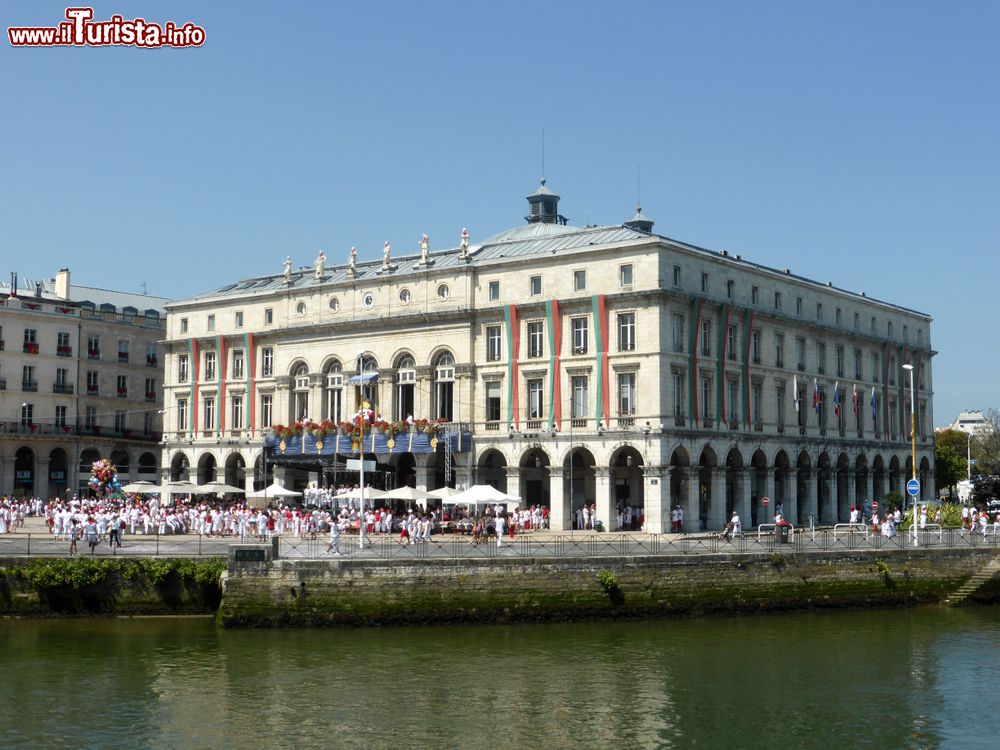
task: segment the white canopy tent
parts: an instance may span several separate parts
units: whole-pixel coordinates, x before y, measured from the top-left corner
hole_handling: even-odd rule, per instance
[[[148,494],[157,494],[161,492],[161,487],[149,481],[139,480],[141,481],[132,482],[127,484],[122,487],[122,491],[127,493]]]
[[[461,492],[462,491],[446,486],[428,492],[429,498],[446,499]]]
[[[195,492],[199,494],[244,494],[245,490],[235,486],[223,483],[215,482],[202,485],[198,485]]]
[[[287,489],[275,483],[272,484],[262,489],[249,494],[247,498],[275,498],[300,497],[302,493]]]
[[[431,493],[406,486],[387,491],[381,494],[380,499],[386,499],[405,500],[409,502],[415,502],[422,507],[426,507],[426,500],[434,496]],[[368,496],[366,491],[366,498]]]

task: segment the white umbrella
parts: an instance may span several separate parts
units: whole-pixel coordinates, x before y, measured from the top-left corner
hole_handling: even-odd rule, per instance
[[[499,503],[520,503],[519,497],[506,494],[489,485],[474,485],[462,492],[450,496],[446,499],[449,504],[478,506]]]
[[[405,500],[409,502],[416,501],[421,507],[425,507],[427,499],[433,497],[429,492],[407,486],[384,492],[381,496],[382,499],[394,499]]]
[[[450,487],[445,486],[428,492],[428,495],[433,498],[444,499],[460,493],[460,491]]]
[[[159,491],[163,494],[191,494],[198,486],[186,481],[181,480],[179,481],[167,482],[159,487]]]
[[[199,494],[244,494],[245,490],[235,486],[216,482],[197,486],[195,492]]]
[[[158,485],[144,480],[140,480],[125,485],[121,488],[123,492],[129,493],[150,494],[158,493],[162,490]]]
[[[383,491],[370,487],[364,487],[364,500],[379,499],[385,497],[386,493]],[[361,499],[361,488],[353,488],[348,493],[335,495],[336,499],[350,499],[357,500]]]
[[[249,494],[247,498],[263,498],[286,497],[300,497],[302,493],[287,489],[275,483],[273,483],[263,489]]]

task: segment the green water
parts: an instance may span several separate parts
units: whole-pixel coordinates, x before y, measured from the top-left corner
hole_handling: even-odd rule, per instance
[[[210,620],[1,621],[0,748],[186,748],[586,748],[986,748],[1000,745],[1000,698],[994,688],[1000,675],[1000,608],[952,610],[931,608],[905,611],[815,614],[702,620],[497,627],[307,631],[219,631]]]

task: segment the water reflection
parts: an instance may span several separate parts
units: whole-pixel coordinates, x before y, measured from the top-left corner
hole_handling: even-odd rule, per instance
[[[247,746],[334,747],[560,748],[593,747],[664,748],[679,747],[930,748],[991,742],[1000,729],[998,699],[988,691],[1000,662],[1000,609],[946,610],[937,608],[894,612],[816,614],[709,620],[506,627],[306,631],[218,631],[208,620],[6,621],[0,624],[0,647],[7,656],[0,694],[8,719],[0,728],[0,747],[210,748]],[[981,718],[966,720],[973,705]]]

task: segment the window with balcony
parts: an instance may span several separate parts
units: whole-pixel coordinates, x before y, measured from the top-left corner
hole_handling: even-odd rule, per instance
[[[761,345],[760,347],[761,331],[758,329],[754,329],[751,334],[751,360],[753,364],[760,364],[761,360]]]
[[[204,399],[203,406],[204,415],[203,426],[203,430],[211,430],[215,429],[216,409],[215,397],[208,397]]]
[[[147,367],[156,367],[158,364],[158,348],[156,343],[148,343],[147,346],[146,361]]]
[[[205,375],[205,380],[209,382],[216,380],[216,352],[210,351],[205,353],[204,367]]]
[[[127,398],[128,394],[128,377],[125,375],[118,375],[116,381],[117,388],[116,390],[118,398]]]
[[[571,407],[571,419],[585,419],[589,414],[589,384],[587,376],[573,376],[571,379],[571,390],[572,394]]]
[[[544,347],[543,322],[530,322],[527,324],[528,342],[528,357],[532,358],[536,358],[544,356]]]
[[[734,325],[728,325],[726,333],[726,349],[727,359],[735,361],[737,358],[737,352],[736,329]]]
[[[685,378],[684,373],[677,371],[672,371],[672,412],[675,418],[675,426],[684,426],[685,404],[684,392]]]
[[[618,327],[618,351],[631,351],[635,350],[636,344],[636,321],[634,312],[619,313],[617,317]]]
[[[818,374],[825,374],[826,370],[826,347],[824,342],[817,342],[817,370]]]
[[[502,357],[502,334],[500,325],[488,325],[486,328],[486,359],[491,362],[500,361]]]
[[[684,315],[674,314],[671,319],[672,341],[672,345],[673,351],[679,353],[684,351]]]
[[[176,423],[178,431],[186,431],[188,428],[188,403],[187,399],[178,399],[176,403],[176,411],[177,419]]]
[[[797,371],[805,371],[806,347],[806,343],[804,338],[796,338]]]
[[[101,353],[100,340],[100,336],[90,336],[88,339],[88,358],[96,360],[100,359]]]
[[[20,424],[24,427],[34,426],[33,411],[33,404],[29,403],[22,403],[21,408],[21,415]]]
[[[244,419],[243,396],[233,396],[231,402],[231,428],[234,430],[240,430],[244,428]]]
[[[232,379],[241,379],[245,376],[244,361],[244,353],[242,349],[237,349],[233,351],[232,370]]]
[[[178,382],[183,383],[188,382],[189,370],[189,356],[186,354],[180,354],[178,357]]]
[[[701,349],[700,354],[704,356],[711,356],[711,320],[701,320]]]
[[[835,365],[837,377],[844,377],[844,348],[838,345],[835,349]]]
[[[266,347],[261,350],[261,357],[262,377],[269,377],[273,376],[273,369],[274,359],[273,348],[269,347]]]
[[[778,368],[784,368],[784,334],[775,334],[775,366]]]
[[[84,427],[87,431],[95,431],[97,427],[97,412],[96,407],[89,406],[85,408]]]
[[[269,427],[272,425],[273,415],[273,397],[269,394],[261,394],[261,427]]]
[[[145,378],[145,400],[148,402],[155,402],[157,397],[155,383],[155,379],[151,378]]]
[[[99,375],[98,371],[91,371],[86,372],[86,387],[88,395],[99,395]]]
[[[542,379],[529,379],[526,384],[528,396],[528,420],[542,420],[544,403],[543,398],[543,383]]]
[[[500,423],[501,417],[501,383],[497,381],[490,381],[485,384],[485,416],[487,424],[487,429],[490,429],[490,423]],[[499,425],[496,424],[493,429],[498,429]]]
[[[70,341],[70,332],[59,332],[57,335],[57,356],[66,357],[72,356],[72,347]]]
[[[116,411],[114,415],[114,431],[117,433],[124,433],[127,429],[127,419],[126,412],[122,411]]]
[[[118,359],[119,363],[125,363],[129,362],[129,341],[121,338],[118,342]]]
[[[38,354],[39,350],[39,346],[37,340],[37,333],[36,329],[30,329],[26,328],[24,330],[23,353]]]
[[[37,392],[38,388],[38,384],[35,375],[35,367],[32,365],[24,365],[22,368],[22,391],[29,392]]]
[[[618,375],[618,408],[619,416],[626,417],[633,417],[636,413],[636,373],[623,373]]]
[[[67,407],[63,405],[57,405],[55,408],[54,418],[55,426],[58,428],[65,430],[67,427]]]

